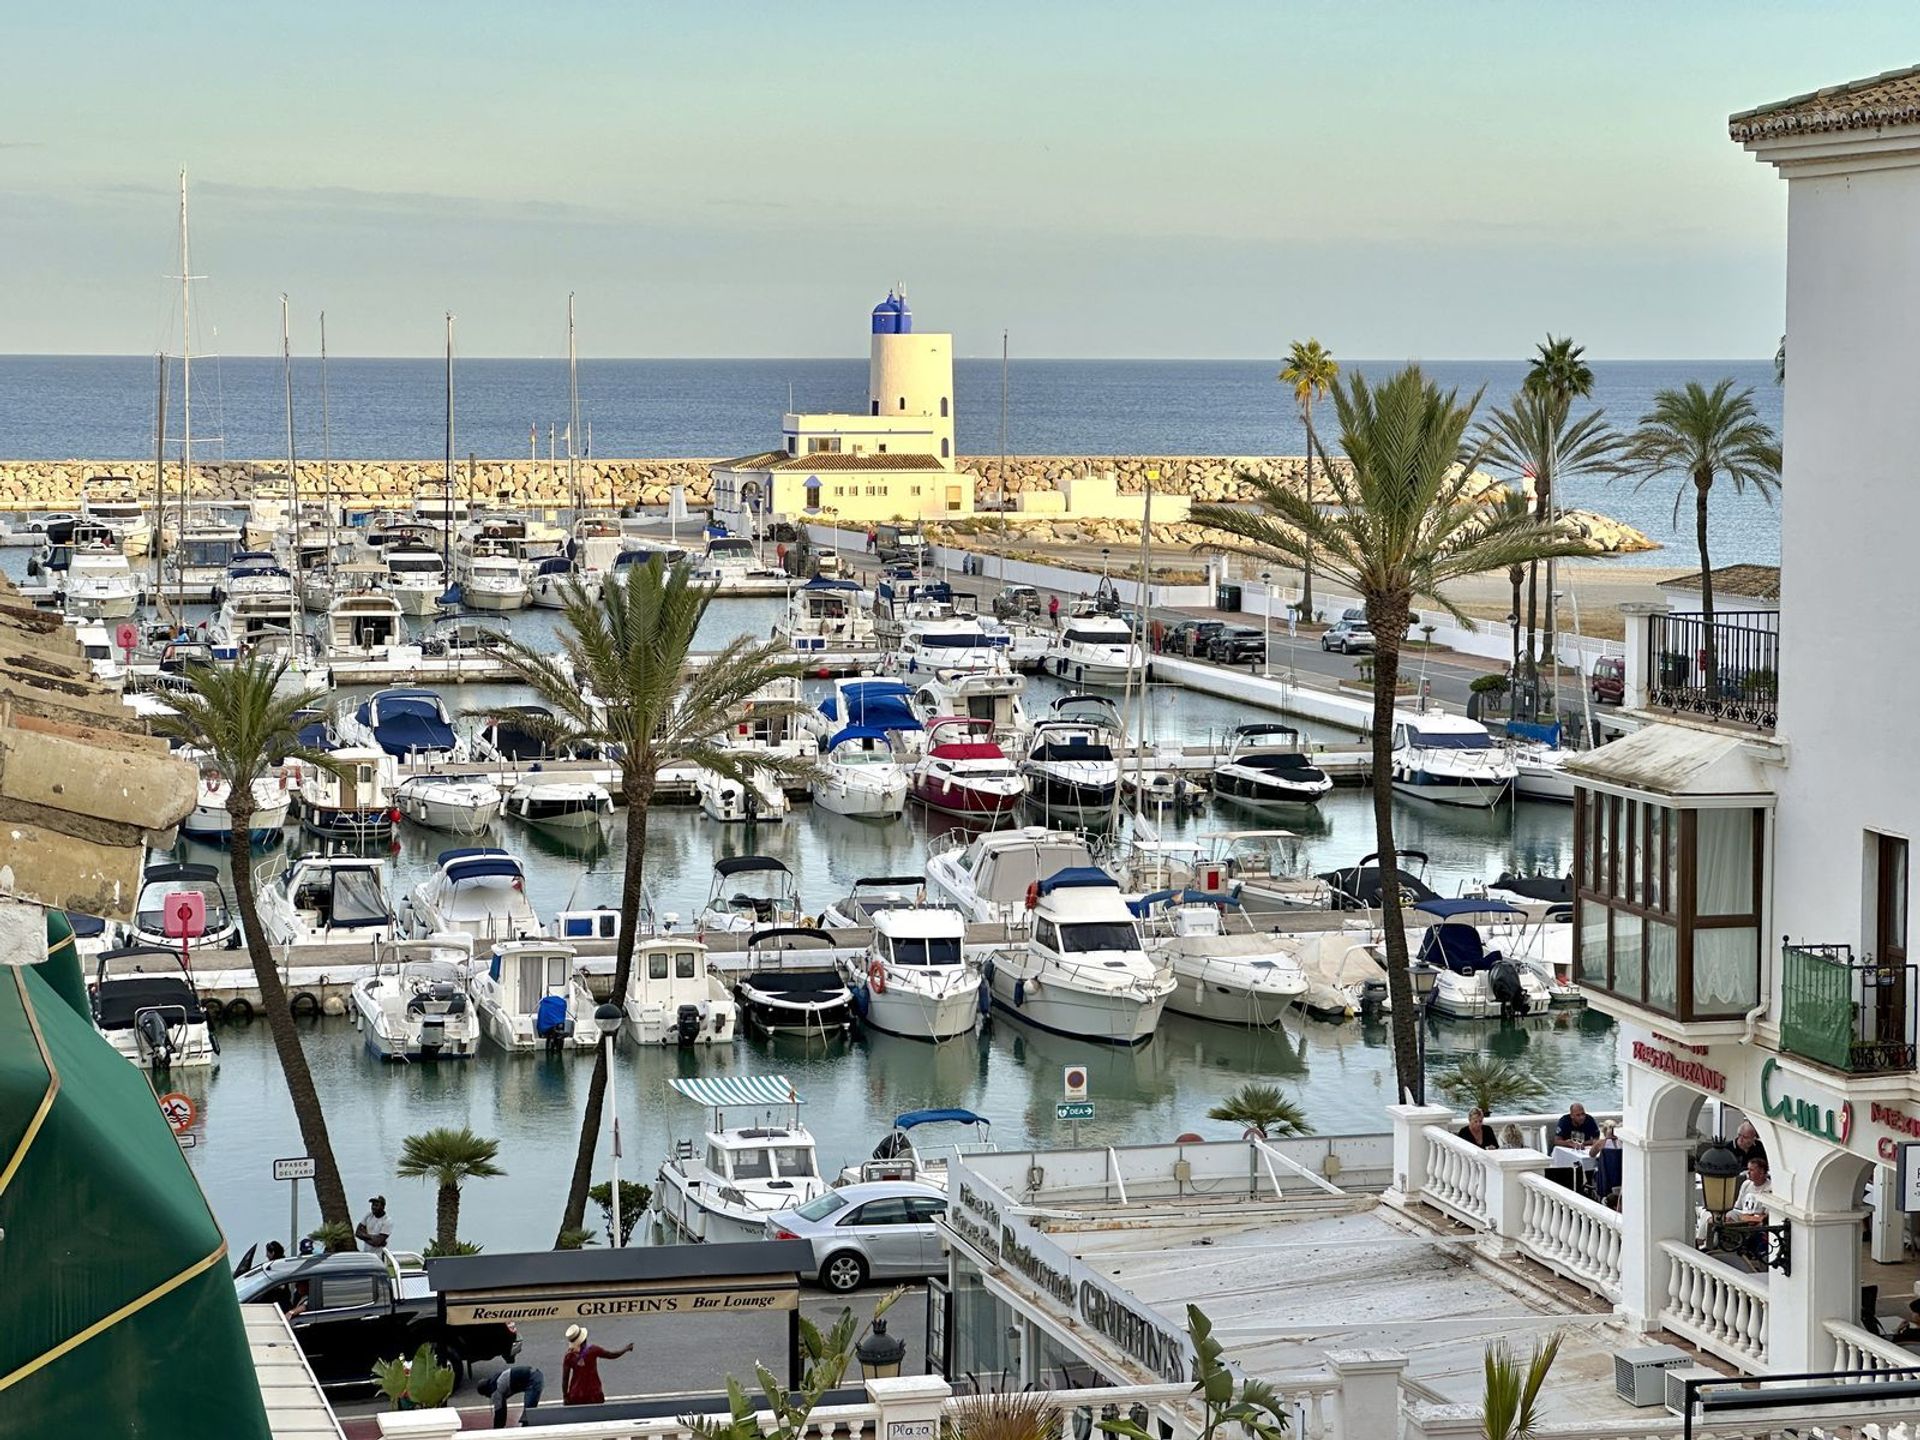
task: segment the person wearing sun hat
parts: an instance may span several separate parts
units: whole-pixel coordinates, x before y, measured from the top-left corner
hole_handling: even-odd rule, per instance
[[[598,1370],[599,1361],[604,1358],[617,1358],[627,1355],[634,1347],[632,1341],[617,1351],[589,1343],[589,1333],[586,1327],[576,1324],[568,1327],[565,1333],[567,1347],[563,1361],[562,1384],[562,1405],[591,1405],[605,1403],[605,1398]]]

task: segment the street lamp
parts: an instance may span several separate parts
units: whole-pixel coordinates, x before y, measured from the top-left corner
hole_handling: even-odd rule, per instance
[[[1437,983],[1438,969],[1431,963],[1422,961],[1409,965],[1408,970],[1416,1002],[1416,1041],[1417,1085],[1413,1103],[1424,1106],[1427,1102],[1427,1065],[1426,1054],[1427,1022],[1432,997]]]
[[[876,1318],[872,1323],[870,1331],[854,1348],[865,1379],[895,1378],[899,1375],[907,1348],[904,1341],[889,1335],[885,1318]]]
[[[1271,571],[1263,571],[1260,576],[1265,593],[1265,604],[1263,608],[1263,678],[1271,678],[1271,625],[1274,594]]]
[[[610,1127],[612,1134],[612,1169],[611,1192],[612,1244],[617,1247],[622,1243],[621,1209],[620,1142],[617,1119],[617,1088],[613,1071],[615,1040],[624,1018],[621,1008],[611,1003],[602,1003],[594,1010],[593,1019],[604,1039],[607,1074],[607,1098]]]
[[[1694,1167],[1701,1181],[1703,1205],[1716,1220],[1723,1219],[1736,1203],[1740,1179],[1747,1168],[1725,1138],[1714,1137],[1707,1142],[1695,1157]]]

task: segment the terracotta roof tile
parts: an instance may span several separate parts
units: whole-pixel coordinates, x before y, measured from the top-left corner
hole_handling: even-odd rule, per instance
[[[1920,124],[1920,65],[1826,88],[1731,115],[1729,125],[1731,139],[1741,143],[1787,136]]]
[[[1711,571],[1716,597],[1734,597],[1777,601],[1780,597],[1781,567],[1755,564],[1737,564],[1716,568]],[[1697,590],[1701,589],[1701,577],[1699,572],[1662,582],[1662,588]]]

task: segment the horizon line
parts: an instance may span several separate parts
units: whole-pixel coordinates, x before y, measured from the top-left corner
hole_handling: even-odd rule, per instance
[[[794,355],[778,356],[679,354],[580,357],[578,363],[666,363],[689,362],[772,363],[861,362],[869,358],[861,355]],[[1228,364],[1268,364],[1285,362],[1285,354],[1269,356],[1104,356],[1073,355],[1020,356],[1021,363]],[[1338,362],[1344,365],[1467,364],[1529,364],[1532,357],[1470,355],[1413,357],[1362,356]],[[1682,364],[1769,363],[1775,356],[1701,356],[1633,356],[1585,357],[1590,364]],[[0,352],[0,362],[18,360],[102,359],[113,360],[179,359],[174,352],[52,352]],[[567,362],[565,354],[456,354],[454,362]],[[335,361],[393,360],[445,362],[444,352],[420,354],[329,355]],[[277,353],[212,352],[191,357],[197,360],[282,360]],[[956,360],[998,361],[1001,357],[986,354],[954,356]],[[295,360],[319,360],[317,352],[295,353]]]

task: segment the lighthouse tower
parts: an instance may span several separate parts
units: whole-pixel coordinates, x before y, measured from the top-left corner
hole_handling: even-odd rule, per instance
[[[914,420],[923,421],[933,443],[928,447],[947,470],[953,468],[954,444],[952,335],[914,332],[911,312],[903,293],[894,290],[872,310],[869,393],[870,415],[891,421]]]

